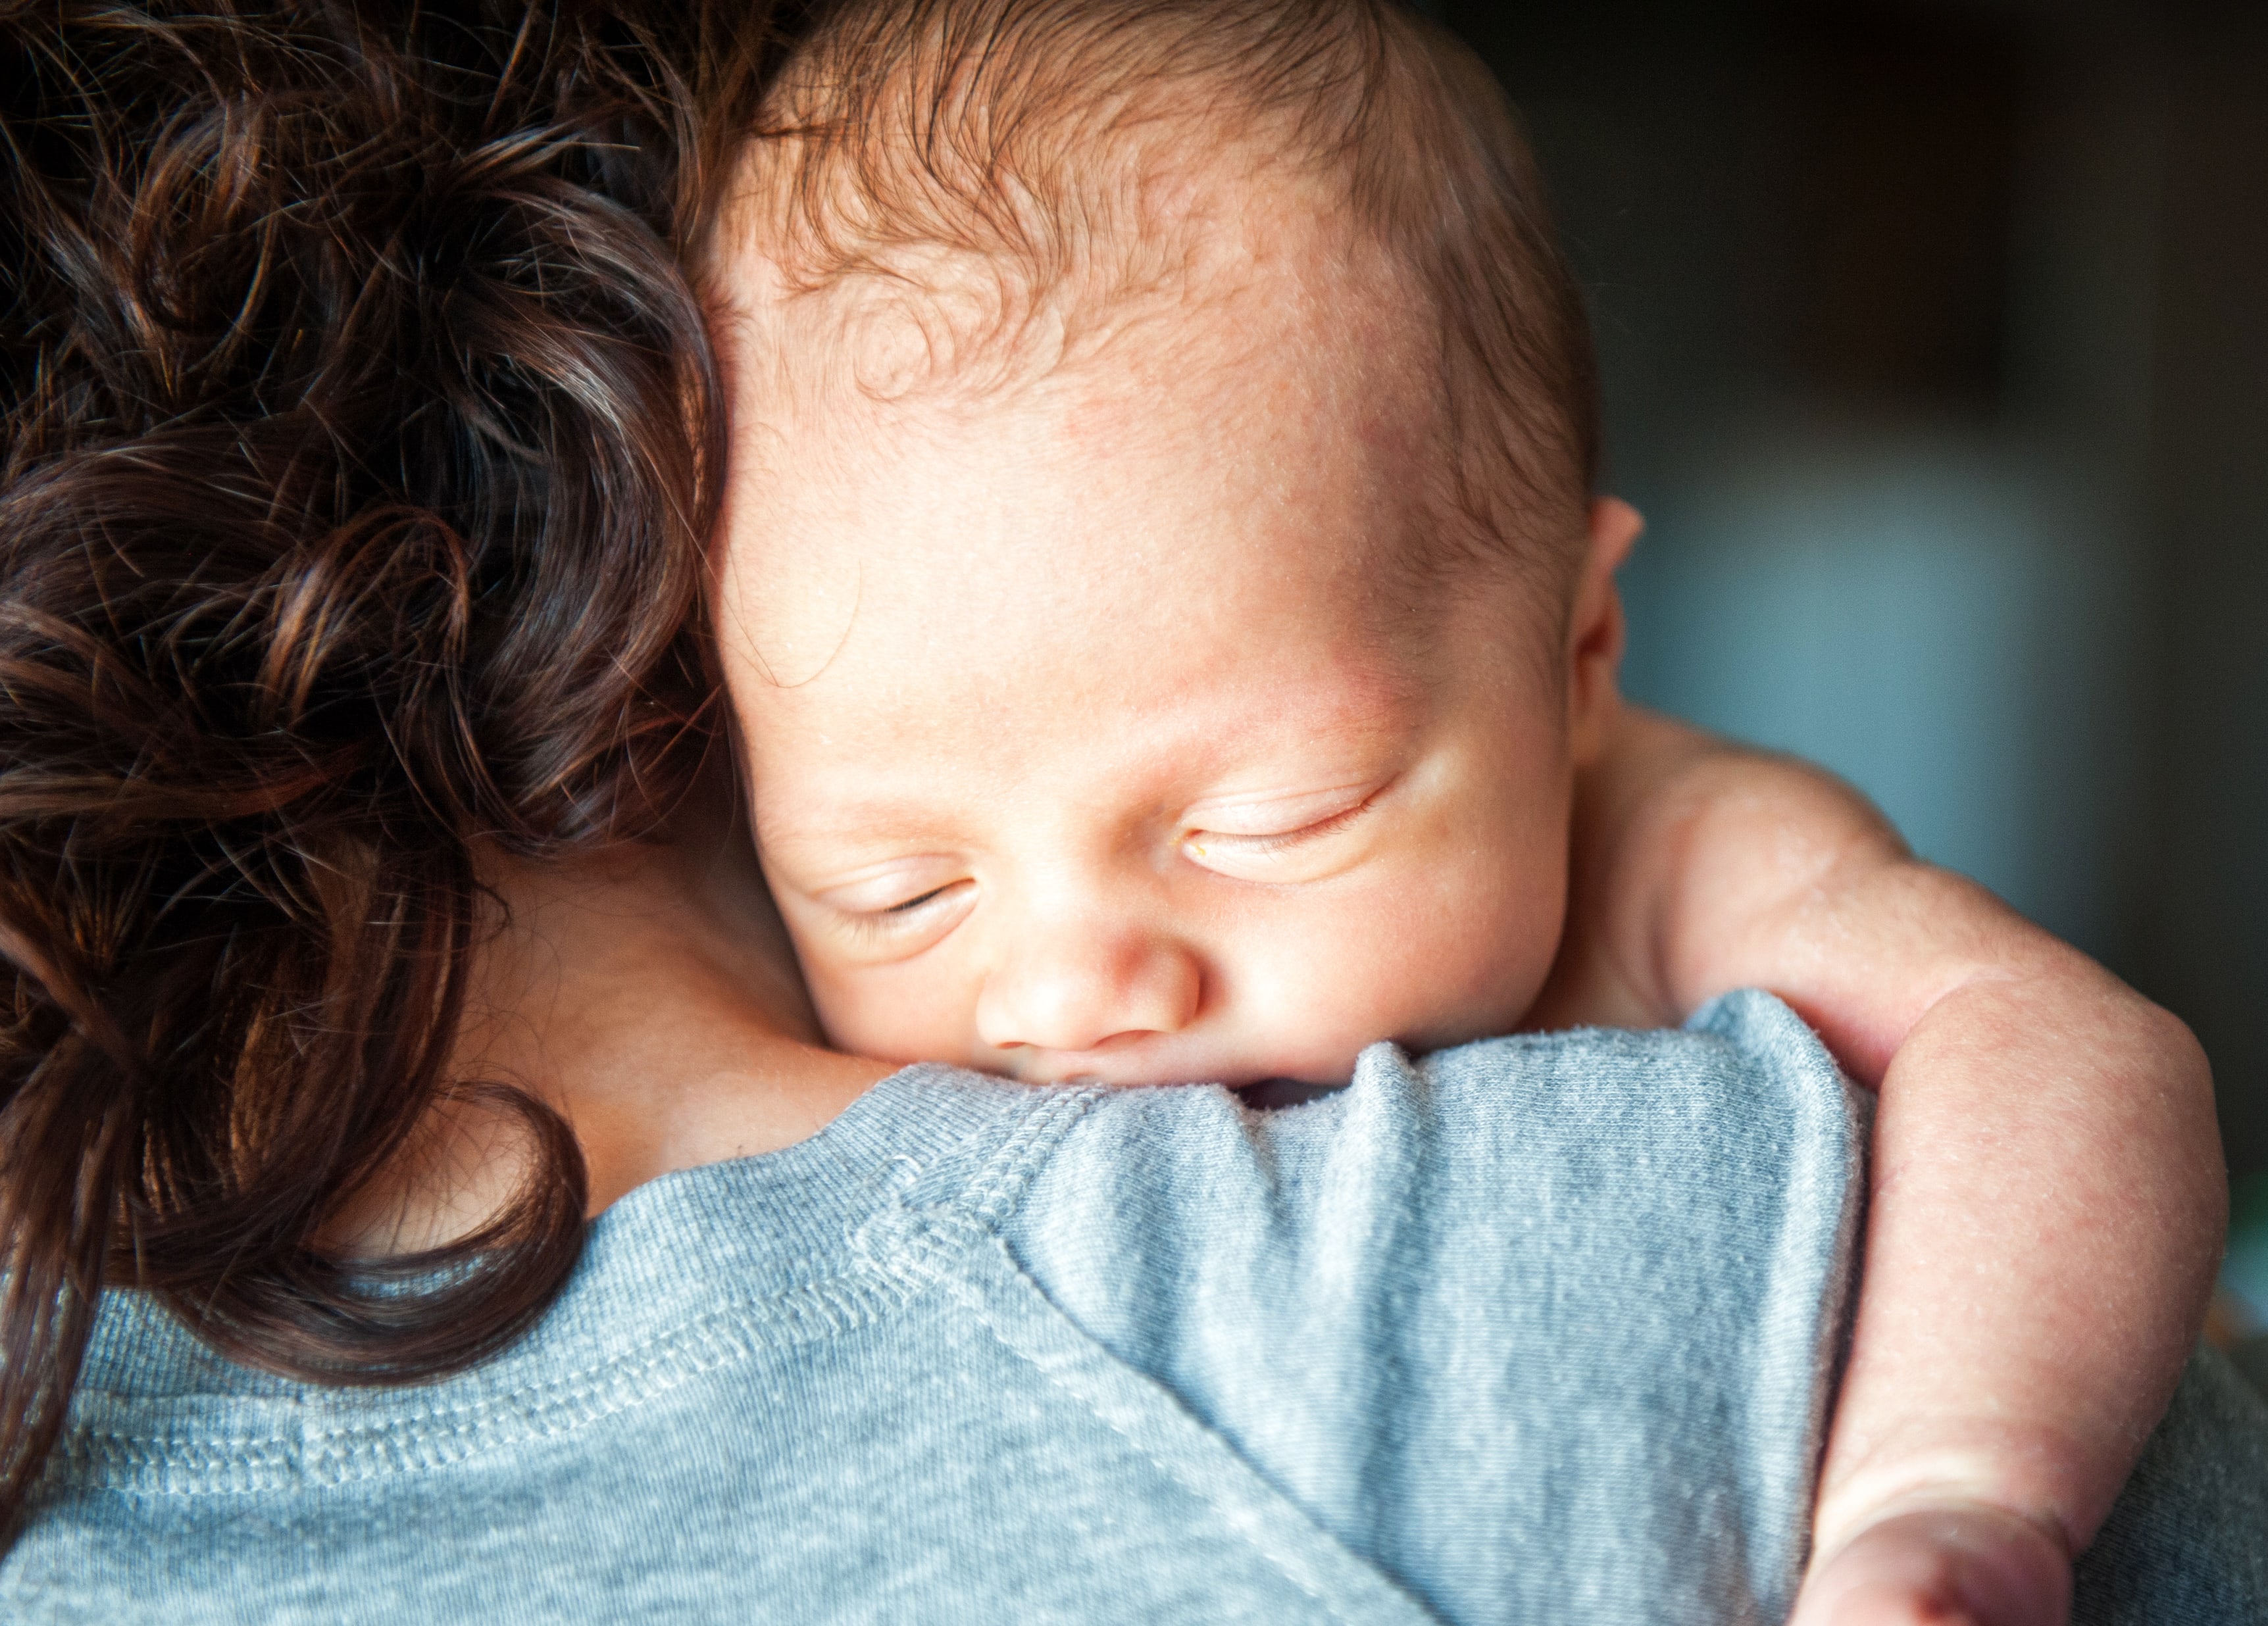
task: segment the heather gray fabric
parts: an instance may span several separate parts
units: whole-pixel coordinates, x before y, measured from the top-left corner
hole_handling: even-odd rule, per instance
[[[1725,1622],[1778,1619],[1791,1593],[1847,1285],[1865,1107],[1793,1015],[1764,996],[1733,996],[1683,1034],[1590,1033],[1477,1044],[1416,1063],[1378,1047],[1349,1089],[1305,1107],[1255,1115],[1219,1090],[1037,1091],[933,1068],[896,1074],[803,1146],[653,1181],[594,1223],[585,1262],[548,1320],[505,1356],[452,1381],[390,1394],[314,1389],[223,1364],[146,1304],[121,1295],[107,1308],[70,1429],[28,1530],[0,1571],[0,1617],[33,1622],[866,1621],[1130,1622]],[[2120,1514],[2098,1589],[2136,1584],[2089,1621],[2258,1622],[2267,1592],[2238,1532],[2268,1527],[2267,1418],[2201,1367]],[[2155,1610],[2175,1577],[2200,1608]]]
[[[2073,1626],[2124,1626],[2128,1622],[2168,1626],[2229,1622],[2268,1626],[2268,1403],[2218,1354],[2202,1348],[2192,1359],[2174,1404],[2145,1450],[2112,1516],[2078,1564]]]

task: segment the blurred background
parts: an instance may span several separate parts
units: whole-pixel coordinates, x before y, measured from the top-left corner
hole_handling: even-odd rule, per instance
[[[1633,634],[1625,684],[1635,696],[1717,730],[1822,761],[1871,794],[1925,856],[1970,873],[2188,1019],[2211,1054],[2242,1218],[2229,1271],[2268,1323],[2268,5],[2189,0],[1598,0],[1587,4],[1437,0],[1429,7],[1491,61],[1526,118],[1592,309],[1605,376],[1609,489],[1638,504],[1652,525],[1624,579]]]

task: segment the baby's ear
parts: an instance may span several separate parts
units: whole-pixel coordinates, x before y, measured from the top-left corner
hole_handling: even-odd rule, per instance
[[[1579,767],[1593,760],[1602,747],[1619,699],[1616,678],[1624,646],[1624,621],[1614,576],[1644,530],[1644,519],[1631,504],[1614,497],[1599,497],[1591,505],[1585,555],[1578,577],[1568,627],[1568,696],[1571,750]]]
[[[1594,578],[1611,579],[1614,573],[1625,562],[1646,526],[1643,516],[1629,503],[1613,496],[1594,498],[1589,514],[1588,552],[1584,575],[1587,584]]]

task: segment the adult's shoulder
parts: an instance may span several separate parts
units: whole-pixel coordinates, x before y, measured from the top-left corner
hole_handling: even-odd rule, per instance
[[[1460,1600],[1531,1595],[1542,1608],[1584,1574],[1638,1617],[1711,1618],[1710,1595],[1784,1610],[1800,1563],[1811,1483],[1839,1342],[1863,1179],[1865,1102],[1796,1017],[1766,996],[1720,1000],[1684,1032],[1587,1031],[1489,1041],[1413,1060],[1384,1045],[1366,1053],[1350,1087],[1305,1106],[1255,1113],[1224,1091],[1129,1091],[1100,1100],[1067,1134],[1007,1226],[1011,1247],[1057,1306],[1114,1353],[1164,1381],[1310,1511],[1456,1615]]]
[[[1293,1107],[1255,1111],[1228,1091],[1181,1088],[1111,1092],[1086,1112],[1048,1159],[1009,1226],[1016,1247],[1054,1268],[1064,1293],[1155,1306],[1160,1284],[1138,1292],[1130,1280],[1164,1269],[1184,1279],[1254,1269],[1417,1285],[1573,1275],[1594,1284],[1690,1275],[1731,1251],[1749,1282],[1767,1247],[1772,1269],[1813,1277],[1832,1310],[1860,1207],[1871,1096],[1848,1084],[1808,1027],[1768,994],[1741,992],[1715,1002],[1683,1031],[1581,1030],[1488,1040],[1412,1059],[1388,1044],[1365,1052],[1351,1085]],[[1535,1304],[1506,1294],[1502,1313],[1524,1317]]]

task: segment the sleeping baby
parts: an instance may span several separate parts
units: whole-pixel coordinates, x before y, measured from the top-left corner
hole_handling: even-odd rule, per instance
[[[1533,168],[1493,82],[1462,47],[1381,0],[866,0],[830,8],[781,70],[702,252],[735,409],[717,626],[762,860],[830,1041],[883,1061],[941,1060],[1033,1081],[1341,1083],[1372,1041],[1428,1049],[1527,1027],[1675,1023],[1727,989],[1760,985],[1788,1000],[1880,1100],[1864,1291],[1820,1494],[1802,1619],[2056,1621],[2066,1606],[2070,1560],[2100,1521],[2180,1372],[2217,1248],[2220,1179],[2205,1063],[2180,1025],[1967,882],[1917,862],[1859,797],[1802,765],[1738,752],[1619,702],[1616,570],[1639,530],[1628,506],[1596,497],[1595,384],[1580,298],[1550,236]]]

